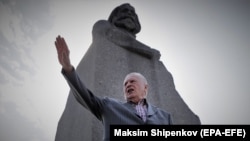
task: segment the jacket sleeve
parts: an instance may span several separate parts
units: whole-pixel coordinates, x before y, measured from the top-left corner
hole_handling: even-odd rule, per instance
[[[71,92],[79,103],[88,110],[91,111],[100,121],[102,118],[102,99],[101,99],[93,94],[89,89],[87,89],[81,80],[74,68],[73,67],[73,71],[69,73],[66,73],[62,68],[61,72],[66,80],[70,88]]]

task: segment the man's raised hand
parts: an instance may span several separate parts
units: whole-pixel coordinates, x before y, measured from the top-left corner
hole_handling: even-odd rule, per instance
[[[71,66],[70,58],[69,56],[70,52],[66,43],[64,39],[64,38],[59,35],[59,36],[56,37],[55,45],[57,50],[58,58],[59,62],[62,66],[65,71],[67,72],[71,72],[73,68],[72,64]]]

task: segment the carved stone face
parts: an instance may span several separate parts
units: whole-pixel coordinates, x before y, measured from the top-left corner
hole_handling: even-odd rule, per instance
[[[137,14],[136,15],[135,10],[130,4],[126,3],[127,4],[123,4],[115,8],[112,12],[109,18],[109,22],[110,22],[117,27],[122,29],[130,33],[135,36],[135,34],[139,33],[141,29],[141,28]]]

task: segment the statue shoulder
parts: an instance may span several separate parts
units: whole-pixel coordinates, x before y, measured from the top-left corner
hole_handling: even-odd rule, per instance
[[[98,21],[94,23],[93,28],[93,30],[97,30],[110,28],[111,26],[110,22],[106,20],[98,20]]]
[[[109,21],[105,20],[98,20],[98,21],[94,23],[92,30],[92,33],[93,37],[104,36],[109,28],[111,28],[111,25]]]

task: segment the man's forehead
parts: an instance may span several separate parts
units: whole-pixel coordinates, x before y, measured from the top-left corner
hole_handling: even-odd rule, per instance
[[[140,75],[134,73],[130,73],[132,74],[129,74],[125,77],[124,82],[125,82],[132,79],[141,79]]]

